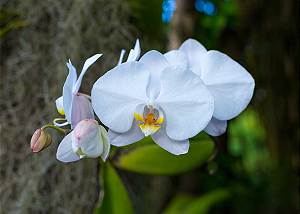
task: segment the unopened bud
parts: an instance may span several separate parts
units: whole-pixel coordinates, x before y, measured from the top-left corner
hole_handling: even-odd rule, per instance
[[[34,132],[34,133],[31,139],[30,146],[32,150],[32,152],[36,153],[41,151],[46,148],[52,143],[52,139],[50,134],[45,131],[44,129],[40,128]]]
[[[101,135],[98,122],[96,120],[92,119],[86,119],[79,122],[73,131],[73,135],[72,144],[73,151],[81,157],[87,156],[90,157],[98,157],[103,151],[103,144],[101,139]]]

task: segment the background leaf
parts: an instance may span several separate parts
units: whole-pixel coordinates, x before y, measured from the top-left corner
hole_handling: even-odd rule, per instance
[[[204,214],[208,213],[210,209],[214,206],[227,199],[230,197],[230,192],[229,190],[224,188],[225,189],[218,189],[210,192],[194,200],[190,203],[187,206],[187,207],[184,212],[186,214]]]
[[[173,198],[168,206],[163,212],[163,214],[181,214],[184,209],[187,205],[189,203],[193,200],[193,197],[189,195],[185,194],[178,194]]]
[[[183,194],[177,194],[171,201],[169,205],[163,212],[163,214],[182,214],[180,213],[189,214],[205,214],[209,212],[212,207],[227,199],[231,196],[229,189],[225,188],[220,188],[205,194],[200,197],[192,197],[191,195]]]
[[[135,172],[149,174],[170,175],[182,173],[193,169],[201,165],[208,160],[208,159],[212,154],[214,149],[214,145],[212,141],[206,140],[207,141],[197,142],[191,141],[189,152],[186,154],[177,156],[170,153],[164,150],[155,144],[138,147],[120,156],[116,164],[120,168]]]
[[[130,199],[128,195],[127,191],[115,169],[108,163],[103,164],[102,173],[104,192],[104,197],[101,204],[99,208],[96,208],[95,212],[93,213],[98,214],[115,214],[124,213],[129,214],[133,213],[133,210]]]

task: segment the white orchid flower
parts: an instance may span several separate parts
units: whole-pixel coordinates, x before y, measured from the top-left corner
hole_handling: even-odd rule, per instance
[[[108,140],[107,132],[104,127],[100,126],[96,120],[92,119],[84,119],[77,124],[73,131],[68,134],[62,141],[59,145],[57,152],[57,156],[56,154],[58,160],[64,162],[70,162],[77,161],[83,158],[98,158],[100,155],[104,162],[107,158],[109,153],[110,147],[109,138]]]
[[[134,61],[138,60],[138,59],[140,56],[141,50],[140,46],[139,39],[137,39],[133,50],[132,48],[130,51],[127,59],[126,62]],[[120,55],[118,63],[119,66],[123,61],[124,56],[126,51],[123,49],[122,48]]]
[[[83,68],[77,80],[77,73],[75,68],[72,64],[70,60],[67,64],[68,70],[69,68],[69,73],[64,84],[63,89],[63,96],[58,98],[56,101],[56,106],[59,113],[66,116],[67,122],[61,124],[59,123],[55,123],[56,125],[61,126],[71,124],[71,127],[74,128],[78,122],[84,119],[94,119],[94,115],[91,103],[88,96],[78,92],[81,85],[82,79],[87,70],[98,58],[102,56],[102,54],[97,54],[85,60]]]
[[[154,142],[164,149],[176,155],[187,153],[189,148],[189,139],[197,134],[206,127],[212,116],[214,107],[213,98],[202,82],[200,78],[192,72],[186,72],[171,66],[163,55],[156,51],[149,51],[138,61],[132,61],[121,64],[109,71],[97,80],[92,89],[91,95],[93,108],[101,121],[110,129],[108,134],[111,144],[117,146],[124,146],[140,140],[146,136],[151,135]]]
[[[212,50],[208,51],[197,41],[193,39],[188,39],[183,43],[179,49],[171,51],[164,55],[173,66],[185,66],[186,62],[182,62],[177,56],[182,54],[185,54],[187,62],[188,68],[201,78],[213,97],[215,106],[212,120],[205,129],[207,133],[213,136],[217,136],[222,134],[226,131],[227,121],[239,115],[247,106],[252,98],[255,84],[251,75],[239,64],[228,56],[218,51]]]

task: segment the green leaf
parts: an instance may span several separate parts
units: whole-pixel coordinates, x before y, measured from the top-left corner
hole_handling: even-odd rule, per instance
[[[171,201],[167,208],[163,211],[163,214],[182,214],[180,213],[189,214],[204,214],[209,213],[212,207],[224,201],[230,197],[231,195],[229,188],[220,188],[216,190],[214,190],[205,194],[200,197],[193,197],[189,195],[183,194],[179,194],[174,197]]]
[[[187,208],[184,211],[185,214],[204,214],[208,213],[211,208],[216,205],[222,202],[227,199],[231,196],[229,189],[222,188],[224,189],[218,189],[208,193],[198,198],[193,200],[192,202],[187,204]]]
[[[188,203],[190,203],[193,198],[192,196],[185,194],[178,194],[173,198],[168,206],[163,212],[163,214],[179,214],[183,213],[183,212],[186,207]]]
[[[131,150],[127,153],[122,154],[117,161],[116,165],[120,168],[139,173],[151,174],[164,175],[172,175],[186,172],[200,166],[207,161],[213,152],[214,148],[213,142],[208,140],[200,142],[195,142],[194,143],[192,139],[190,146],[189,152],[186,154],[177,156],[170,153],[164,150],[155,144],[147,145],[135,148]]]
[[[127,191],[115,169],[108,163],[104,163],[101,171],[102,173],[104,192],[104,196],[101,204],[100,207],[96,208],[95,212],[93,213],[98,214],[115,214],[124,213],[129,214],[134,213],[133,210]]]

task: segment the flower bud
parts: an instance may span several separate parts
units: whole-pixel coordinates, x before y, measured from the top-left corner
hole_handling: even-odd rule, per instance
[[[77,161],[83,158],[96,158],[100,156],[104,162],[106,160],[109,154],[110,148],[110,144],[107,132],[104,127],[100,126],[96,120],[92,119],[84,119],[78,123],[72,132],[65,136],[65,137],[59,145],[56,155],[57,159],[63,162],[70,162]]]
[[[32,152],[36,153],[41,151],[49,146],[52,142],[52,140],[51,135],[41,128],[38,128],[34,133],[31,139],[30,146],[32,150]]]
[[[103,145],[101,138],[101,134],[99,129],[99,125],[97,121],[93,119],[86,119],[84,120],[83,120],[78,123],[73,131],[72,140],[72,147],[74,152],[78,154],[81,158],[86,156],[89,157],[96,157],[100,156],[103,151]]]

